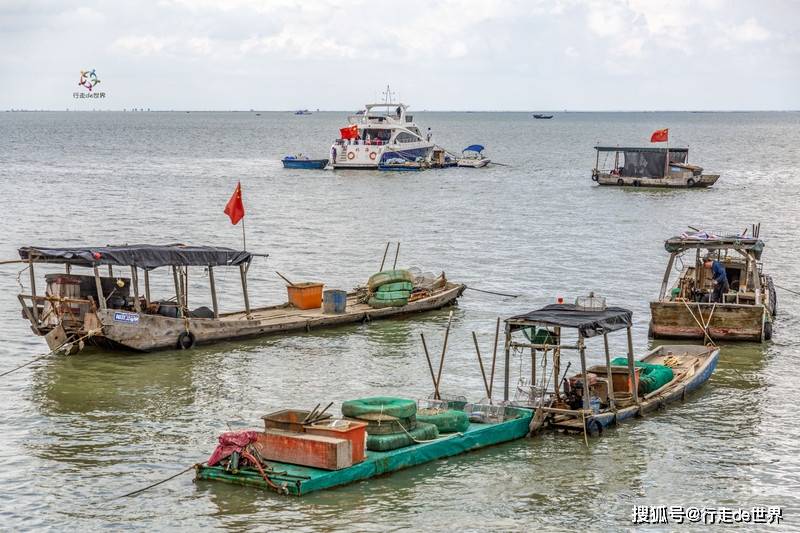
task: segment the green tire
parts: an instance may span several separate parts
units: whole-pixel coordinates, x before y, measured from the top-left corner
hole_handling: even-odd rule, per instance
[[[435,414],[423,414],[425,410],[417,412],[417,417],[418,423],[427,423],[434,424],[440,433],[464,433],[469,427],[469,418],[466,412],[462,411],[452,410],[441,411]]]
[[[367,449],[373,451],[388,451],[408,446],[415,444],[415,440],[420,441],[432,440],[438,438],[438,429],[434,424],[418,423],[415,429],[405,432],[386,435],[367,435]]]
[[[371,296],[367,302],[370,307],[375,308],[398,307],[402,307],[408,304],[408,299],[383,300],[379,300]]]
[[[407,300],[410,296],[410,292],[402,290],[394,291],[384,291],[380,290],[372,295],[375,299],[385,301],[390,300],[405,299]]]
[[[376,295],[384,292],[399,291],[404,291],[411,292],[413,289],[413,284],[410,282],[396,282],[383,285],[377,288]]]
[[[417,406],[415,400],[393,397],[371,397],[362,399],[348,400],[342,403],[341,410],[344,417],[360,418],[366,415],[374,415],[379,414],[391,416],[397,418],[409,418],[416,415]]]
[[[406,270],[390,270],[377,273],[370,277],[368,283],[368,287],[371,292],[375,292],[380,287],[387,284],[402,282],[406,282],[413,283],[414,279],[412,274]]]
[[[357,418],[352,418],[354,420],[367,423],[366,431],[368,435],[381,435],[399,433],[404,433],[404,428],[409,431],[416,428],[417,425],[416,416],[401,418],[393,417],[388,415],[372,414],[367,414]]]

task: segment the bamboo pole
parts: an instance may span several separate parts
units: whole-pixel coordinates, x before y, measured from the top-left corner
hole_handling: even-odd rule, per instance
[[[396,248],[396,252],[393,265],[393,270],[395,270],[399,254],[400,244],[400,243],[398,240]]]
[[[437,382],[432,363],[426,343],[425,338],[423,333],[420,333],[423,346],[429,369],[433,383],[434,387],[434,398],[439,400],[438,382]]]
[[[36,302],[36,288],[34,266],[33,260],[29,258],[29,272],[31,288],[32,302],[32,313],[35,320],[34,326],[38,327],[38,306]]]
[[[452,309],[449,314],[448,323],[446,331],[439,365],[437,377],[437,392],[438,390],[438,386],[441,382],[441,378],[449,336],[453,315]],[[435,399],[441,399],[439,396]]]
[[[144,269],[145,296],[145,302],[147,306],[149,306],[151,301],[150,293],[149,272],[147,269]]]
[[[99,308],[103,310],[106,309],[106,301],[103,292],[101,279],[98,266],[94,264],[93,268],[98,299]]]
[[[497,317],[496,325],[496,329],[494,341],[492,361],[490,376],[489,387],[489,399],[491,404],[493,390],[493,386],[495,371],[497,354],[497,350],[499,337],[500,321],[500,317]]]
[[[509,400],[510,365],[510,352],[511,338],[510,325],[506,322],[505,329],[504,352],[504,402]]]
[[[245,306],[246,316],[249,318],[251,315],[249,298],[246,277],[246,273],[244,264],[239,264],[243,293]]]
[[[177,270],[177,266],[173,265],[172,267],[173,275],[173,280],[176,294],[177,314],[179,317],[183,317],[183,311],[181,291],[181,284],[179,280],[179,276]]]
[[[383,271],[383,269],[389,248],[391,243],[387,242],[383,256],[379,270],[379,272]]]
[[[138,276],[137,270],[135,266],[131,266],[131,275],[134,294],[134,308],[137,312],[141,312],[141,307],[139,299]]]
[[[476,333],[473,330],[472,336],[474,343],[479,364],[487,396],[490,400],[490,390],[485,371],[477,339]]]
[[[583,335],[579,336],[580,354],[581,369],[583,381],[583,406],[584,410],[589,409],[590,404],[589,401],[589,383],[587,377],[586,361],[585,348],[583,339]]]
[[[214,318],[219,318],[219,312],[217,295],[214,275],[213,266],[209,265],[208,269],[209,275],[209,280],[211,293]]]
[[[634,356],[631,326],[627,326],[628,360],[628,367],[632,391],[631,391],[634,401],[638,405],[640,405],[640,400],[638,396],[638,387],[635,379]]]
[[[613,379],[611,370],[610,359],[610,353],[607,333],[604,333],[603,336],[604,343],[605,355],[607,374],[607,390],[609,397],[609,403],[612,410],[615,410],[615,403],[613,385]]]

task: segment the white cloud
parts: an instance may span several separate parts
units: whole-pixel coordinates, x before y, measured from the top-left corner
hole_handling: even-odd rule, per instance
[[[769,40],[772,34],[765,28],[759,24],[755,18],[751,17],[746,20],[743,24],[737,26],[733,26],[728,33],[729,37],[736,41],[745,42],[757,42]]]
[[[112,44],[112,48],[122,51],[130,53],[135,55],[146,56],[157,54],[163,51],[165,47],[174,42],[174,39],[165,39],[152,35],[130,35],[116,39]]]

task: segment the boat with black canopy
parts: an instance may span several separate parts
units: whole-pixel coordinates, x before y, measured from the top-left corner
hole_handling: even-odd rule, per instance
[[[592,173],[592,180],[600,185],[648,187],[687,188],[705,188],[713,186],[720,176],[716,174],[704,174],[702,167],[688,163],[688,148],[625,147],[596,146],[596,163]],[[600,160],[600,155],[604,153],[604,160]]]
[[[715,370],[719,356],[719,348],[699,345],[663,345],[650,350],[640,359],[635,358],[632,337],[632,311],[619,307],[605,307],[605,299],[592,295],[577,299],[575,304],[554,304],[505,320],[505,367],[504,400],[516,406],[536,409],[530,428],[533,434],[545,428],[598,435],[607,427],[680,400],[707,381]],[[530,377],[520,376],[512,399],[510,387],[510,373],[512,352],[520,356],[520,372],[529,353]],[[627,354],[621,357],[612,358],[608,334],[623,330],[627,331]],[[604,359],[596,364],[587,357],[586,339],[603,338]],[[565,351],[579,352],[577,361],[568,359]],[[574,362],[579,370],[570,376],[569,371]]]
[[[294,331],[308,331],[317,328],[405,315],[436,309],[453,304],[465,289],[465,285],[449,282],[443,273],[435,279],[410,277],[408,299],[389,306],[377,308],[366,303],[366,288],[351,292],[335,291],[336,309],[328,313],[322,306],[323,283],[288,283],[289,303],[251,309],[247,278],[248,271],[254,258],[268,255],[221,247],[169,244],[58,248],[48,247],[23,247],[18,250],[22,262],[27,263],[30,276],[30,294],[18,294],[24,317],[29,320],[34,333],[44,337],[51,350],[77,354],[84,346],[101,346],[108,349],[143,351],[177,348],[186,349],[201,344]],[[232,312],[220,312],[215,275],[217,268],[234,268],[239,270],[244,309]],[[211,306],[189,306],[189,268],[202,268],[202,277],[207,279]],[[37,293],[34,266],[64,265],[62,270],[45,274],[46,289],[43,294]],[[165,289],[175,292],[168,298],[154,297],[151,293]],[[162,268],[167,274],[154,280]]]

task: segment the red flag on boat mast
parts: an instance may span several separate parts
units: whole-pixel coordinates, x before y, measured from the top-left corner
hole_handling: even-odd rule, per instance
[[[245,212],[242,200],[241,186],[239,181],[237,184],[236,189],[226,205],[224,211],[225,214],[229,216],[232,224],[235,225],[245,216]]]
[[[650,141],[651,143],[660,142],[668,142],[668,136],[669,128],[657,130],[652,133]]]

